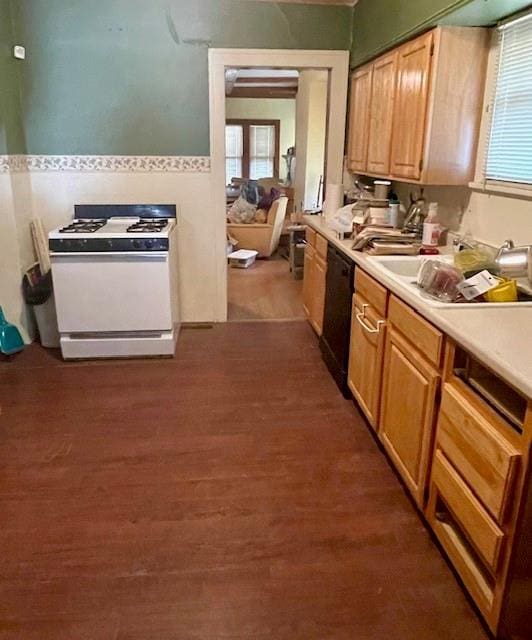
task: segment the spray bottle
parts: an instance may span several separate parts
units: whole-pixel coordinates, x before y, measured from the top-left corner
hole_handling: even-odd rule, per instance
[[[438,218],[438,203],[434,202],[429,204],[428,213],[423,223],[422,246],[420,253],[426,255],[432,255],[440,253],[438,247],[441,228]]]

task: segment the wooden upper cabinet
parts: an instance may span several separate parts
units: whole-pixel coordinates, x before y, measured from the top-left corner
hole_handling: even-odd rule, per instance
[[[352,76],[348,154],[348,168],[355,172],[402,181],[438,185],[466,185],[473,179],[486,72],[489,32],[486,28],[446,27],[436,28],[408,42],[355,71]]]
[[[348,143],[348,168],[353,171],[362,172],[366,170],[368,141],[373,64],[361,68],[352,74],[350,86],[349,134]]]
[[[391,162],[391,174],[398,177],[416,180],[420,178],[423,165],[423,150],[425,135],[433,39],[433,33],[430,32],[399,48],[397,67],[397,83],[394,109]]]
[[[395,93],[398,53],[395,51],[380,58],[374,63],[372,85],[370,115],[367,161],[367,172],[386,175],[390,172],[390,160],[392,129]]]

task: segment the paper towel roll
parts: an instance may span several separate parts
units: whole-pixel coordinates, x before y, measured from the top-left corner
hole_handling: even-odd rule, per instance
[[[326,197],[323,206],[323,212],[326,218],[329,216],[334,215],[339,208],[343,206],[344,194],[343,184],[334,184],[330,183],[326,185]]]

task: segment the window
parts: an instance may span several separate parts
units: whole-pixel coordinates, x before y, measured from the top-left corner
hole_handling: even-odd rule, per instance
[[[499,41],[498,62],[495,74],[495,84],[492,105],[491,123],[487,148],[485,172],[485,180],[508,182],[528,185],[532,185],[532,12],[499,26]]]
[[[233,178],[245,178],[256,179],[279,176],[279,144],[280,120],[226,120],[226,183],[229,184]]]
[[[243,177],[243,127],[240,125],[226,125],[225,133],[226,135],[226,182],[228,185],[233,177],[239,178]]]

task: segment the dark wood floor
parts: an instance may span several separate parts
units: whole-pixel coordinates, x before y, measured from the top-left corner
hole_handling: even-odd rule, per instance
[[[0,363],[0,514],[0,638],[28,640],[300,640],[478,640],[486,638],[478,620],[352,403],[343,400],[322,364],[314,335],[304,322],[232,324],[182,332],[176,359],[68,364],[33,347],[11,363]]]

